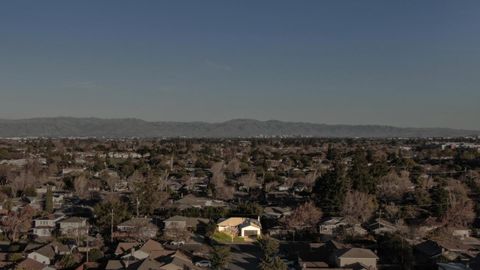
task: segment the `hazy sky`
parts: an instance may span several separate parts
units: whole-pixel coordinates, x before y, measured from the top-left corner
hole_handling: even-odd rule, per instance
[[[384,124],[400,126],[449,127],[480,129],[480,1],[403,0],[393,1],[313,1],[264,1],[197,1],[112,1],[84,0],[78,1],[12,0],[0,2],[0,118],[20,118],[48,116],[138,117],[146,120],[201,121],[220,121],[236,118],[273,119],[324,123],[359,124]]]

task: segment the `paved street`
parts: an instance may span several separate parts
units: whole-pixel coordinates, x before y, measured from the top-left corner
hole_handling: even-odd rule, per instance
[[[250,270],[258,269],[258,265],[260,261],[261,255],[261,251],[257,245],[251,244],[239,244],[235,245],[231,245],[231,251],[232,259],[228,269],[233,270],[237,270],[246,269]]]

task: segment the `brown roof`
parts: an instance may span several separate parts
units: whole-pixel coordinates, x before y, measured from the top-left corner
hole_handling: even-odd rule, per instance
[[[48,245],[52,245],[50,246],[54,247],[54,251],[56,247],[56,249],[59,254],[63,253],[67,253],[70,252],[70,249],[65,245],[57,241],[53,241]]]
[[[109,260],[105,268],[107,270],[117,270],[124,269],[124,267],[121,261],[119,260]]]
[[[149,218],[132,218],[132,219],[125,221],[118,225],[116,226],[119,227],[141,227],[151,225],[155,225],[151,222],[153,221]]]
[[[123,254],[128,251],[132,248],[138,245],[140,243],[134,242],[119,242],[115,251],[115,255],[119,255]]]
[[[144,243],[140,249],[142,251],[147,253],[151,253],[153,251],[164,251],[163,245],[158,242],[150,239],[145,244]]]
[[[187,227],[196,227],[199,223],[203,223],[206,224],[210,221],[208,219],[204,218],[188,217],[176,215],[176,216],[171,217],[168,219],[164,220],[164,222],[180,222],[178,221],[185,222],[185,223]]]
[[[161,263],[155,260],[150,258],[146,258],[146,259],[131,264],[127,269],[130,270],[144,270],[161,269]]]
[[[158,260],[163,263],[160,269],[168,270],[183,269],[198,269],[197,267],[193,265],[192,261],[186,254],[182,252],[177,250],[176,252],[168,256],[163,258],[159,258]]]
[[[372,251],[368,249],[358,248],[348,248],[350,249],[345,249],[341,250],[337,253],[337,257],[340,258],[374,258],[378,259],[378,256]]]
[[[24,260],[17,265],[16,269],[29,270],[41,270],[45,268],[46,266],[43,264],[39,262],[29,258],[28,258]]]
[[[44,256],[50,258],[48,259],[53,259],[55,256],[55,252],[53,246],[49,244],[46,245],[34,251],[35,252],[40,254]]]

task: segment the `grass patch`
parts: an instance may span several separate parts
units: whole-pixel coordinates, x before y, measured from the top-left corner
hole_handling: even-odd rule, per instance
[[[233,241],[232,242],[232,238],[230,235],[223,232],[218,232],[218,231],[214,233],[211,238],[215,241],[219,243],[226,243],[224,244],[233,243],[244,243],[245,241],[243,237],[237,236],[233,237]]]

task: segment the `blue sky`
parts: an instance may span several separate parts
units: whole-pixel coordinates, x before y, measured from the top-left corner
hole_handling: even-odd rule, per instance
[[[380,124],[422,127],[446,127],[480,129],[480,1],[406,1],[332,1],[181,1],[88,1],[34,1],[12,0],[0,2],[0,118],[24,118],[46,116],[70,116],[114,118],[135,117],[147,120],[184,121],[221,121],[237,118],[273,119],[338,124]]]

